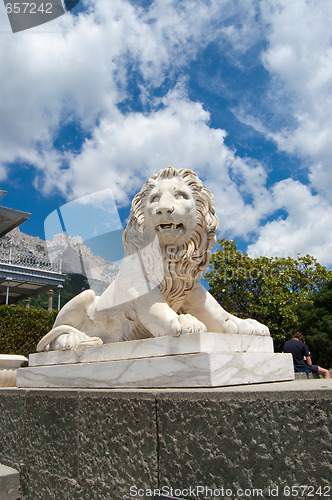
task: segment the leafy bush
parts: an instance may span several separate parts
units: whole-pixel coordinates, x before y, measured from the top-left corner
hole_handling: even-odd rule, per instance
[[[29,354],[36,352],[36,347],[38,343],[45,334],[50,331],[54,322],[57,311],[48,312],[42,309],[28,309],[18,306],[14,307],[5,305],[0,305],[0,354],[11,354],[22,355],[28,357]]]

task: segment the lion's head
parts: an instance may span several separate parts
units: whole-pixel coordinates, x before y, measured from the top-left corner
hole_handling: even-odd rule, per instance
[[[133,200],[129,221],[123,237],[125,255],[131,254],[143,249],[155,239],[157,235],[163,261],[164,277],[159,288],[170,306],[175,310],[179,309],[183,300],[185,292],[191,289],[201,273],[205,272],[209,264],[211,249],[216,240],[216,233],[218,229],[218,220],[215,214],[213,195],[203,185],[201,181],[194,172],[188,169],[177,170],[172,167],[167,167],[156,174],[151,176]]]

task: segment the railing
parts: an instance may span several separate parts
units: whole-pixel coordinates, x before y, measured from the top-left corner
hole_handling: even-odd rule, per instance
[[[40,258],[32,256],[24,252],[18,252],[12,249],[4,248],[0,247],[0,263],[8,264],[28,268],[40,269],[44,270],[61,273],[61,260],[52,263],[46,258]]]

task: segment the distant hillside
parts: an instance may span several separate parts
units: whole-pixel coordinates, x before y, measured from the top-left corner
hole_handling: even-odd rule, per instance
[[[81,237],[68,237],[63,233],[54,236],[53,240],[46,242],[38,237],[34,237],[21,232],[19,228],[16,228],[0,239],[0,257],[1,261],[8,261],[10,253],[12,263],[16,263],[24,265],[33,265],[39,262],[45,263],[49,262],[53,264],[55,269],[59,269],[64,273],[74,273],[83,275],[88,279],[90,288],[94,289],[97,293],[101,293],[115,278],[118,272],[119,265],[113,262],[107,261],[101,257],[92,253],[90,249],[84,244]]]

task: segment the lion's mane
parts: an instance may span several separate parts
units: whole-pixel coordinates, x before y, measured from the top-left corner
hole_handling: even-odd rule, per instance
[[[196,223],[190,238],[184,244],[179,246],[171,245],[161,248],[163,264],[163,278],[158,287],[169,306],[176,311],[180,311],[186,292],[192,289],[200,274],[206,271],[209,264],[211,249],[215,242],[218,228],[218,220],[214,208],[214,198],[210,191],[206,189],[201,181],[194,172],[188,169],[182,169],[178,170],[172,167],[167,167],[156,174],[151,176],[133,200],[128,224],[123,236],[123,241],[125,256],[137,252],[146,247],[147,243],[145,225],[144,207],[150,192],[156,186],[160,180],[173,178],[177,177],[185,182],[190,188],[196,203]],[[158,256],[160,260],[160,251]]]

